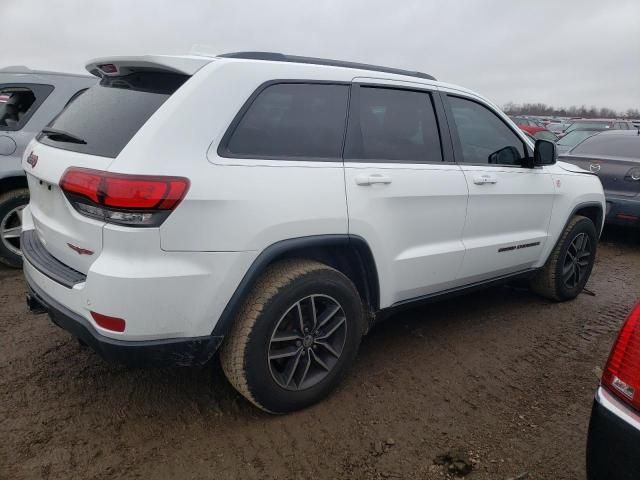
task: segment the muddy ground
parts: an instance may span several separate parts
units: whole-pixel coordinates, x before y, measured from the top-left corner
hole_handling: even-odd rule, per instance
[[[107,364],[42,316],[28,314],[24,302],[25,288],[20,272],[0,269],[0,479],[62,478],[68,479],[107,478],[184,479],[393,478],[443,479],[445,467],[433,463],[438,455],[458,448],[473,461],[473,471],[465,478],[501,480],[512,478],[571,480],[584,478],[584,447],[591,403],[599,371],[622,320],[640,293],[640,237],[632,232],[620,230],[605,232],[589,288],[596,296],[582,295],[572,303],[554,304],[519,289],[500,287],[401,313],[375,328],[364,341],[355,369],[342,387],[323,403],[295,414],[276,418],[259,412],[232,390],[216,362],[200,369],[133,370]]]

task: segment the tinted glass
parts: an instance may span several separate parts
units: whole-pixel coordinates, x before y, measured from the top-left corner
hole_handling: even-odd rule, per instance
[[[0,129],[6,130],[19,128],[23,124],[36,100],[36,96],[32,90],[28,88],[11,87],[0,88]]]
[[[589,130],[575,130],[565,135],[557,143],[562,146],[572,147],[576,145],[585,139],[595,134],[599,133],[599,131]]]
[[[558,140],[558,137],[551,132],[546,130],[541,130],[543,131],[536,132],[534,135],[535,138],[555,142]]]
[[[485,107],[475,102],[457,97],[450,97],[449,98],[462,149],[463,156],[462,161],[466,163],[484,164],[520,165],[525,157],[523,141],[494,113]]]
[[[268,87],[261,92],[244,114],[231,136],[226,147],[226,153],[233,156],[261,158],[326,159],[336,159],[341,158],[346,117],[348,86],[344,85],[316,84],[277,84]]]
[[[570,153],[593,156],[613,156],[640,159],[640,135],[633,134],[631,135],[616,135],[600,134],[588,138],[574,148]]]
[[[350,131],[344,158],[415,162],[441,162],[442,157],[439,132],[431,96],[427,93],[403,90],[372,87],[360,87],[358,107],[353,113],[356,118],[350,120]]]
[[[189,77],[184,75],[154,72],[140,72],[118,77],[104,77],[99,84],[88,89],[75,98],[51,123],[49,127],[69,134],[87,143],[69,142],[67,137],[59,135],[39,135],[38,140],[45,144],[68,150],[95,155],[115,158],[136,133],[157,110]]]

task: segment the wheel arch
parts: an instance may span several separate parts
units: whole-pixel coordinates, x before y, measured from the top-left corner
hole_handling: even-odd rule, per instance
[[[28,188],[27,178],[23,175],[18,175],[2,178],[0,178],[0,194],[13,190],[21,188]]]
[[[348,277],[356,286],[363,302],[369,309],[367,330],[370,325],[374,314],[379,308],[379,283],[377,269],[372,252],[367,242],[362,237],[344,234],[334,234],[303,237],[279,241],[271,245],[262,251],[248,269],[225,307],[213,330],[213,336],[225,336],[229,331],[244,300],[266,268],[275,262],[290,258],[302,258],[319,261],[336,269]]]
[[[603,231],[603,225],[604,215],[603,208],[601,204],[597,202],[588,202],[586,203],[582,203],[578,205],[574,208],[565,225],[565,229],[568,223],[573,216],[580,215],[589,218],[594,224],[599,234]]]
[[[582,202],[575,205],[566,219],[558,233],[558,236],[556,240],[545,256],[543,265],[545,265],[553,251],[562,237],[562,235],[573,218],[577,215],[585,216],[594,222],[598,235],[601,234],[603,227],[604,212],[601,202],[589,201],[587,202]]]

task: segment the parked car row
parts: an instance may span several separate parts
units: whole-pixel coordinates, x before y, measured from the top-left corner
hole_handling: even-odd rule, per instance
[[[544,121],[538,118],[518,116],[512,116],[511,119],[524,131],[532,134],[542,131],[547,131],[552,133],[559,138],[574,130],[595,129],[599,129],[603,130],[610,129],[620,129],[624,130],[638,128],[637,124],[630,120],[600,119],[574,119],[558,121]]]

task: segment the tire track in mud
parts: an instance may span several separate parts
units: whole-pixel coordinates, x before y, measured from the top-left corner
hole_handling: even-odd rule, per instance
[[[595,383],[594,366],[603,364],[613,338],[640,288],[640,246],[621,237],[602,243],[590,286],[598,296],[582,295],[573,302],[554,305],[518,289],[498,288],[399,314],[374,329],[364,342],[353,372],[335,394],[319,405],[286,417],[272,417],[258,412],[231,389],[216,364],[197,369],[130,370],[107,365],[41,317],[28,316],[24,304],[24,285],[18,273],[0,270],[0,411],[7,413],[0,422],[0,478],[212,478],[395,478],[443,479],[432,458],[453,446],[478,453],[480,461],[470,479],[503,480],[528,470],[531,478],[572,479],[584,477],[584,437]],[[375,443],[394,440],[379,453]]]

